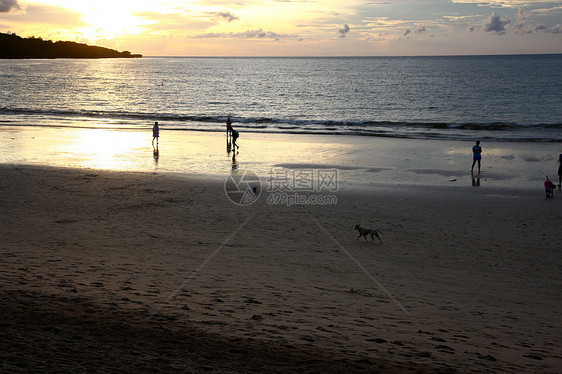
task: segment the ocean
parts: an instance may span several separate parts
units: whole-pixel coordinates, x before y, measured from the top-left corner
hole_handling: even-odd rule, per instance
[[[149,129],[156,120],[164,130],[224,132],[226,118],[230,116],[239,132],[270,133],[353,135],[420,139],[537,142],[562,142],[562,55],[511,55],[506,56],[296,58],[159,58],[82,60],[78,59],[35,60],[3,60],[0,67],[0,126],[27,126],[114,129]]]

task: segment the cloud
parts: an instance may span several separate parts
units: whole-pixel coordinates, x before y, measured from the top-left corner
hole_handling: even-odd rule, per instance
[[[342,27],[344,28],[337,31],[340,33],[340,38],[345,38],[347,33],[350,31],[350,28],[348,24],[346,24]]]
[[[551,28],[549,28],[545,26],[540,24],[535,24],[537,25],[531,25],[528,29],[527,33],[544,33],[557,34],[561,34],[562,32],[562,24],[558,24],[555,26]]]
[[[0,13],[7,13],[11,11],[12,10],[19,10],[20,8],[19,3],[18,5],[17,0],[0,0]]]
[[[412,31],[412,29],[408,28],[403,32],[402,36],[403,36],[409,39],[409,35],[413,32],[414,33],[420,35],[426,32],[427,30],[425,26],[421,25],[419,25]],[[434,35],[430,36],[433,37],[433,36]]]
[[[281,36],[280,35],[274,32],[270,31],[266,31],[260,28],[261,29],[253,30],[248,30],[244,32],[238,34],[239,37],[246,38],[269,39],[277,39]]]
[[[516,34],[520,34],[528,32],[529,31],[525,31],[525,25],[527,21],[529,18],[529,13],[524,12],[522,8],[519,8],[517,15],[517,20],[513,27],[513,32]]]
[[[511,23],[511,19],[508,17],[501,17],[494,11],[489,17],[485,23],[482,29],[485,33],[494,33],[499,35],[503,35],[506,31],[505,26]]]
[[[451,2],[454,4],[474,4],[480,7],[508,8],[517,8],[521,6],[526,6],[531,5],[534,3],[538,3],[542,5],[547,6],[551,3],[554,7],[560,4],[559,0],[542,0],[538,1],[534,0],[497,0],[493,1],[477,0],[452,0]]]
[[[224,11],[215,13],[219,18],[225,19],[229,23],[236,20],[239,20],[239,17],[234,15],[227,11]]]
[[[281,34],[276,33],[271,31],[266,31],[260,28],[256,30],[247,30],[243,32],[235,33],[211,33],[201,34],[193,36],[193,38],[202,39],[224,38],[247,39],[272,39],[276,40],[289,37],[292,38],[297,37],[297,35]]]
[[[562,10],[562,6],[552,6],[554,7],[546,8],[535,9],[534,8],[533,13],[542,14],[546,14],[552,12],[559,12]]]
[[[561,34],[562,32],[562,24],[558,24],[555,26],[551,29],[550,28],[550,33],[559,34]]]
[[[551,28],[548,27],[541,24],[529,23],[530,13],[524,12],[522,8],[519,8],[517,15],[518,17],[516,22],[513,27],[513,34],[525,34],[542,33],[546,33],[559,34],[561,31],[561,25],[559,24]]]
[[[421,34],[425,32],[426,32],[426,27],[422,25],[418,26],[414,32],[417,34]]]

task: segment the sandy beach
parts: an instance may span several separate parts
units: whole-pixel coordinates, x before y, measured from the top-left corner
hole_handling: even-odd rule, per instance
[[[545,199],[542,184],[545,172],[551,174],[559,145],[533,143],[485,143],[482,174],[469,174],[471,143],[337,136],[300,136],[284,134],[242,134],[240,153],[226,153],[224,134],[162,130],[159,152],[155,155],[146,134],[137,130],[2,128],[0,139],[4,152],[0,161],[1,255],[2,371],[77,371],[292,372],[517,372],[558,373],[562,367],[560,312],[560,252],[562,237],[558,226],[562,199],[556,190],[554,199]],[[378,228],[382,241],[366,242],[353,227]]]
[[[295,163],[288,157],[258,165],[239,155],[240,164],[235,165],[222,154],[224,173],[180,173],[158,169],[109,171],[98,168],[5,161],[0,167],[0,205],[2,216],[0,253],[1,372],[57,371],[190,372],[252,373],[265,372],[390,372],[403,373],[456,372],[557,373],[562,369],[560,252],[562,237],[559,228],[562,194],[546,200],[541,185],[527,176],[514,180],[487,168],[480,187],[474,186],[465,172],[447,173],[447,166],[431,167],[431,161],[443,155],[431,155],[427,164],[418,163],[394,186],[391,179],[406,169],[381,162],[382,169],[367,171],[352,165],[367,165],[359,145],[344,152],[314,152],[316,158]],[[263,172],[272,166],[295,170],[310,169],[317,165],[340,165],[339,187],[329,192],[337,197],[337,204],[283,204],[268,200],[263,179],[261,197],[252,204],[234,204],[225,191],[225,180],[252,165]],[[354,229],[356,223],[380,230],[382,242],[365,242]],[[497,159],[512,162],[528,151],[501,146],[516,156]],[[255,138],[255,148],[245,143],[248,152],[258,154],[264,143]],[[372,180],[356,177],[359,168],[366,175],[390,175]],[[384,158],[409,162],[389,151]],[[448,164],[457,167],[453,151]],[[530,165],[545,157],[536,154]]]

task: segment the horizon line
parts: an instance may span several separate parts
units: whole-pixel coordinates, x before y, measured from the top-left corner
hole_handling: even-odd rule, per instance
[[[209,56],[201,55],[194,56],[184,55],[143,55],[143,58],[385,58],[408,57],[475,57],[498,56],[531,56],[554,55],[562,55],[562,52],[546,52],[544,53],[508,53],[486,54],[439,54],[417,55],[293,55],[281,56],[267,55],[261,56],[257,55],[243,56],[231,56],[227,55],[221,56],[207,55]]]

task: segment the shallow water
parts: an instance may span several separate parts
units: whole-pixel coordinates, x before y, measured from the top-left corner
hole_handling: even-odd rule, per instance
[[[239,141],[241,148],[237,153],[228,152],[225,133],[216,133],[161,130],[158,152],[154,152],[150,130],[142,131],[98,129],[0,127],[0,145],[4,151],[0,156],[0,163],[23,164],[115,170],[176,173],[220,178],[249,169],[260,176],[263,182],[280,172],[290,177],[297,171],[333,170],[337,175],[339,189],[410,185],[436,185],[458,187],[495,187],[503,189],[535,188],[540,192],[545,175],[555,178],[558,165],[557,158],[561,151],[556,143],[537,143],[483,142],[483,159],[481,175],[469,173],[472,159],[470,142],[378,138],[373,137],[275,134],[245,134]]]

